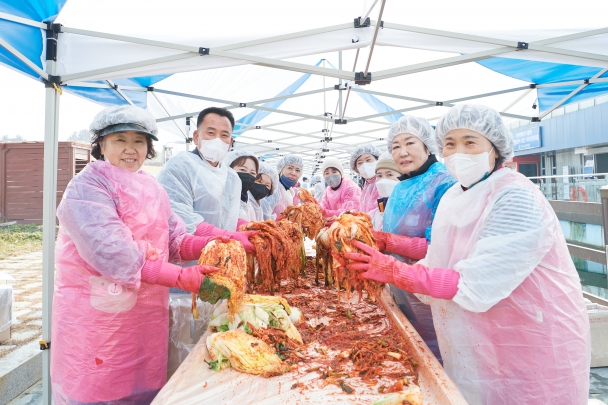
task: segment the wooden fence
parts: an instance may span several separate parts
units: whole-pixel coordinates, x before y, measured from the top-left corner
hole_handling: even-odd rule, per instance
[[[23,142],[19,143],[0,143],[0,222],[13,221],[20,223],[27,223],[42,224],[44,142]],[[59,142],[57,185],[57,204],[59,203],[69,181],[91,161],[90,144],[77,142]]]

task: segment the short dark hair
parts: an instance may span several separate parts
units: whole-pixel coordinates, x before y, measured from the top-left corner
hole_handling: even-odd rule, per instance
[[[309,179],[307,177],[303,177],[303,180],[306,181]]]
[[[200,125],[204,119],[207,114],[216,114],[222,117],[227,117],[230,122],[233,130],[235,125],[235,120],[233,114],[228,110],[224,108],[216,107],[208,107],[201,111],[198,116],[197,121],[197,129]]]
[[[99,137],[99,131],[91,131],[91,147],[92,145],[91,155],[96,159],[101,159],[102,155],[101,150],[101,146],[100,144],[104,137]],[[153,146],[153,142],[150,136],[146,134],[147,146],[147,152],[146,159],[152,159],[156,156],[156,152]]]
[[[256,173],[259,173],[259,162],[258,160],[255,156],[249,155],[245,156],[241,156],[236,159],[231,163],[230,167],[233,168],[236,166],[242,165],[249,159],[251,159],[254,163],[256,169]]]

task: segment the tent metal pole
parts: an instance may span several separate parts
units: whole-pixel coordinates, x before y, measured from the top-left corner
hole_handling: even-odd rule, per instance
[[[9,14],[1,12],[0,13],[0,19],[16,22],[21,24],[26,25],[32,26],[37,28],[46,29],[47,25],[44,23],[24,18]]]
[[[535,43],[530,43],[527,49],[534,51],[539,51],[554,54],[576,57],[581,58],[598,61],[607,62],[608,60],[608,55],[604,55],[600,54],[584,52],[577,51],[559,48],[533,44]]]
[[[116,91],[129,105],[134,105],[134,104],[130,99],[130,98],[123,93],[118,87],[119,86],[115,86],[113,81],[109,80],[106,80],[106,81],[110,87]]]
[[[240,103],[227,100],[213,98],[202,96],[194,95],[186,93],[177,92],[154,88],[152,92],[156,92],[171,95],[208,101],[231,105],[235,107],[240,107]],[[246,103],[247,107],[259,104],[276,101],[289,99],[309,95],[320,93],[329,90],[333,90],[333,87],[324,88],[300,93],[295,93],[291,95],[282,96],[266,99],[249,102]]]
[[[377,38],[380,27],[381,24],[377,23],[375,27],[373,38],[370,48],[368,59],[365,70],[363,76],[366,77],[369,71],[369,69],[373,53]],[[381,7],[379,12],[378,21],[382,22],[382,17],[386,1],[387,0],[382,0],[382,2]]]
[[[386,28],[435,36],[439,36],[470,41],[517,48],[517,45],[512,41],[482,36],[458,33],[454,32],[418,27],[398,24],[385,22],[384,27]],[[608,33],[608,27],[599,29],[587,31],[541,40],[531,42],[527,45],[529,50],[536,50],[573,56],[578,55],[562,53],[567,50],[561,48],[545,47],[547,45],[562,42],[603,34]],[[601,56],[603,61],[604,55],[590,54],[584,58],[594,58],[594,56]]]
[[[410,74],[447,67],[471,62],[486,59],[503,53],[512,52],[514,48],[508,47],[501,47],[479,52],[472,53],[426,62],[405,66],[397,68],[380,71],[375,74],[374,79],[376,81],[404,75]]]
[[[54,285],[55,263],[55,240],[57,192],[58,142],[58,124],[60,100],[60,92],[51,86],[45,89],[45,130],[44,153],[43,196],[43,251],[42,282],[42,334],[41,339],[51,344],[51,321]],[[50,357],[52,350],[42,350],[42,359],[43,405],[51,405]],[[54,76],[56,69],[56,62],[52,60],[47,60],[47,72]]]
[[[154,97],[168,116],[172,115],[168,112],[168,109],[162,100],[153,92],[152,93],[153,97]],[[188,137],[188,136],[180,126],[175,122],[175,118],[171,120],[178,129],[182,134],[187,141]]]
[[[339,90],[338,105],[339,103],[339,119],[341,120],[343,119],[342,114],[342,90]],[[338,64],[340,70],[342,70],[342,50],[338,52],[339,57]],[[339,79],[339,86],[341,89],[342,83],[342,79]],[[364,20],[365,22],[365,17]]]
[[[327,117],[321,116],[316,116],[294,112],[276,109],[260,106],[248,106],[244,108],[248,108],[256,110],[274,112],[280,114],[289,115],[310,119],[324,121],[330,121],[331,119]],[[183,118],[197,114],[199,112],[191,112],[167,117],[165,117],[156,119],[156,122],[161,122],[173,120],[179,118]],[[234,106],[227,108],[229,109],[238,108],[238,106]]]
[[[48,73],[44,71],[36,65],[25,56],[7,42],[0,38],[0,46],[4,48],[22,62],[44,79],[47,80],[48,78]]]
[[[330,32],[346,29],[350,29],[353,28],[353,22],[330,26],[288,34],[281,35],[244,42],[226,45],[214,48],[214,49],[225,51],[260,45],[276,42],[299,38],[309,36]]]
[[[585,80],[574,80],[576,81],[559,82],[555,83],[541,84],[537,84],[536,87],[539,88],[545,88],[558,87],[576,85],[580,85],[585,83]],[[608,78],[591,78],[588,80],[590,85],[591,84],[600,83],[604,83],[608,82]]]
[[[541,119],[548,115],[554,110],[559,107],[589,85],[589,83],[584,83],[554,105],[548,110],[541,114],[539,117]],[[601,76],[608,71],[608,67],[593,75],[592,79],[595,79]]]
[[[263,66],[305,73],[320,75],[324,75],[336,78],[342,78],[348,80],[354,80],[355,77],[354,72],[343,71],[336,69],[323,68],[300,63],[284,61],[284,60],[268,58],[258,56],[242,54],[218,50],[217,48],[213,48],[209,49],[209,55],[218,56],[233,59],[247,61]]]
[[[569,41],[582,38],[608,33],[608,26],[603,28],[580,32],[578,33],[570,34],[558,37],[550,38],[542,40],[534,41],[533,44],[536,45],[547,45],[555,43]]]
[[[290,95],[274,97],[272,98],[247,102],[247,105],[255,105],[270,102],[289,99],[294,98],[315,94],[323,92],[324,93],[330,90],[334,90],[334,87],[327,87],[323,86],[325,87],[317,90],[306,91],[308,92],[295,93]]]
[[[530,88],[524,92],[519,96],[512,102],[506,107],[502,110],[503,113],[508,111],[511,108],[518,103],[525,97],[534,89],[532,88]]]
[[[374,2],[368,10],[366,14],[362,17],[361,22],[361,23],[365,22],[365,21],[369,16],[374,8],[378,1],[379,0],[375,0]]]
[[[220,99],[208,97],[195,95],[191,94],[172,91],[154,88],[152,93],[159,93],[176,96],[201,100],[206,101],[225,104],[237,107],[239,107],[239,103],[231,101]]]
[[[326,92],[323,92],[323,114],[325,115],[326,111],[327,113],[326,102]],[[326,86],[326,78],[325,74],[322,78],[322,87],[325,88]],[[327,122],[324,122],[324,128],[326,131],[328,124]],[[323,59],[323,68],[325,68],[325,59]]]
[[[449,106],[451,107],[450,103],[465,101],[473,99],[487,97],[513,92],[529,89],[531,88],[528,85],[519,87],[487,93],[484,93],[455,99],[447,100],[443,102],[443,106]],[[374,91],[369,90],[358,87],[353,87],[353,91],[375,95],[401,99],[409,101],[435,105],[437,101],[397,95],[389,93],[380,92]]]
[[[143,92],[148,91],[147,87],[126,86],[118,85],[114,84],[114,86],[108,85],[110,84],[97,83],[77,82],[66,84],[62,85],[65,87],[73,87],[96,88],[100,88],[104,89],[111,88],[117,88],[122,90],[137,91],[141,91]]]
[[[384,28],[429,35],[436,36],[440,36],[444,37],[490,44],[495,45],[512,47],[516,47],[516,43],[511,41],[477,35],[465,34],[454,32],[406,25],[387,22],[384,22]]]
[[[552,107],[541,114],[540,114],[539,118],[542,119],[556,109],[566,102],[568,100],[578,93],[587,86],[587,84],[583,84],[578,87],[578,88],[571,92],[555,104]]]
[[[92,80],[98,77],[105,79],[104,75],[111,73],[115,74],[119,72],[144,66],[191,58],[200,57],[198,53],[193,53],[188,52],[157,58],[125,64],[98,69],[61,76],[62,84],[67,84],[76,80]]]
[[[142,38],[112,34],[108,33],[80,29],[63,26],[61,32],[107,39],[138,44],[192,52],[198,54],[199,48],[194,46],[146,39]],[[225,51],[275,42],[315,35],[345,29],[353,28],[353,22],[325,27],[288,34],[276,36],[238,43],[230,44],[218,47],[216,49]],[[44,24],[39,28],[47,28]]]
[[[487,93],[476,94],[476,95],[447,100],[444,104],[449,103],[454,103],[458,102],[471,100],[479,98],[483,98],[487,97],[509,93],[523,90],[529,88],[529,84],[528,86],[524,86],[503,90],[496,91]]]

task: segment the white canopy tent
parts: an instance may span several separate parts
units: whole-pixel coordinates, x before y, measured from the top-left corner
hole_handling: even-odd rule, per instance
[[[260,122],[242,127],[235,148],[246,148],[271,163],[287,152],[304,156],[306,174],[312,173],[325,156],[337,156],[347,164],[350,151],[362,143],[372,142],[385,149],[384,135],[390,123],[386,118],[399,113],[411,113],[435,120],[455,103],[467,101],[483,102],[501,111],[507,119],[540,120],[552,110],[583,94],[590,86],[608,83],[608,29],[603,19],[608,9],[606,2],[586,0],[576,3],[577,10],[585,10],[584,22],[572,19],[573,11],[553,2],[464,2],[431,1],[421,5],[388,0],[362,1],[290,1],[272,0],[257,2],[236,0],[189,2],[185,0],[151,4],[125,1],[97,2],[70,0],[50,25],[16,13],[0,12],[0,20],[33,27],[47,33],[46,60],[34,61],[0,35],[0,46],[29,68],[29,75],[46,82],[44,201],[43,297],[43,340],[49,341],[53,289],[59,90],[73,91],[98,101],[93,90],[114,91],[120,102],[134,103],[133,94],[154,114],[161,126],[182,139],[189,139],[192,128],[186,127],[186,118],[195,117],[202,108],[212,105],[227,106],[241,119],[253,111],[272,112]],[[528,82],[496,73],[474,62],[496,57],[596,68],[588,77],[572,79],[557,77],[545,83]],[[540,112],[532,108],[541,88],[564,87],[569,92]],[[45,404],[50,402],[49,351],[43,353]],[[275,97],[303,75],[310,75],[293,93]],[[385,103],[380,109],[374,108],[360,96],[372,95]],[[262,104],[284,100],[279,109]],[[145,77],[149,79],[120,84],[125,80]],[[48,51],[56,42],[57,53]]]

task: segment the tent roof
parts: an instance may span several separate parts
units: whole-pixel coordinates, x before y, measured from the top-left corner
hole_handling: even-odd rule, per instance
[[[555,107],[602,94],[608,89],[608,31],[602,18],[608,6],[602,2],[584,0],[576,7],[591,10],[583,25],[550,2],[497,2],[493,3],[429,1],[424,6],[387,1],[382,16],[382,28],[375,26],[383,1],[279,1],[249,2],[237,0],[191,2],[178,0],[143,9],[138,1],[69,1],[0,0],[0,29],[0,55],[0,62],[39,80],[45,80],[46,30],[45,20],[63,24],[58,39],[56,79],[66,90],[106,105],[127,102],[147,107],[157,118],[163,128],[185,139],[190,134],[185,121],[209,104],[230,107],[239,121],[237,149],[244,147],[272,162],[285,153],[301,153],[307,163],[307,175],[324,155],[345,158],[356,145],[370,141],[385,149],[383,138],[389,124],[404,112],[435,119],[454,103],[473,100],[499,108],[507,118],[543,118]],[[364,72],[368,64],[373,79],[370,85],[352,87],[356,72]],[[370,26],[356,28],[353,19],[370,14]],[[333,90],[340,81],[349,83],[350,90]],[[346,125],[335,125],[345,107]],[[543,18],[524,18],[540,11]],[[530,107],[537,98],[540,112]],[[338,50],[343,62],[340,68]]]

